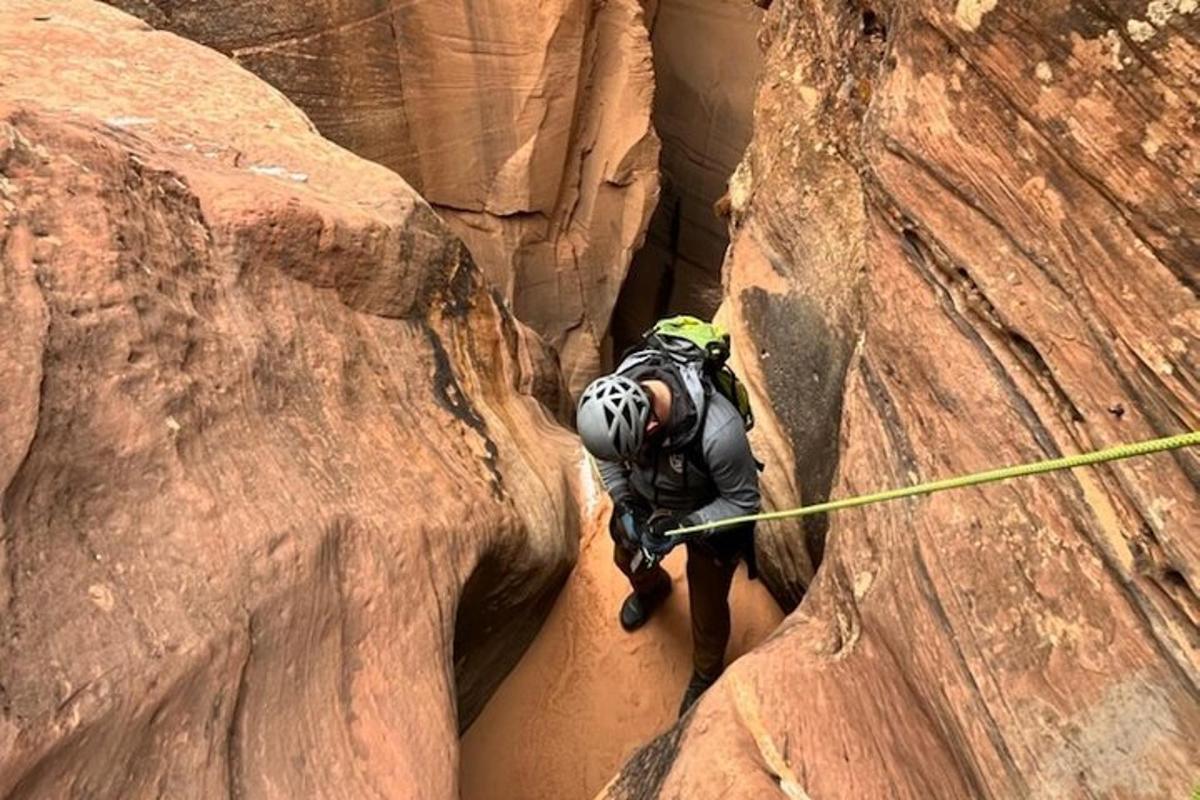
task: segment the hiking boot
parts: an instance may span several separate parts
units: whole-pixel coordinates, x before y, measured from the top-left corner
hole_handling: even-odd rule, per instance
[[[649,618],[655,609],[664,601],[671,591],[671,582],[667,579],[658,587],[643,595],[636,592],[631,593],[624,601],[620,610],[619,619],[622,627],[626,632],[631,632],[641,627]]]
[[[710,678],[701,675],[698,673],[694,672],[685,691],[678,714],[679,718],[682,718],[696,701],[716,680],[720,675]]]

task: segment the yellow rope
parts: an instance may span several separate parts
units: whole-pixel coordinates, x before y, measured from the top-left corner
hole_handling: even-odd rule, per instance
[[[953,489],[1113,461],[1191,446],[1200,445],[1200,430],[1188,433],[1136,443],[1121,445],[1103,450],[987,471],[896,489],[792,509],[727,518],[719,521],[679,528],[667,533],[672,536],[732,526],[755,521],[765,521],[800,517]]]

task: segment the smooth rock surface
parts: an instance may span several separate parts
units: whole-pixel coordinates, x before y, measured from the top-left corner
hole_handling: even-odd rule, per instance
[[[856,4],[775,0],[763,29],[767,66],[756,104],[754,140],[730,191],[734,236],[726,307],[744,370],[773,409],[759,414],[773,457],[792,455],[794,468],[772,491],[809,502],[1200,429],[1200,257],[1200,151],[1195,149],[1200,17],[1192,3],[1017,4],[988,2]],[[604,793],[609,797],[715,798],[744,797],[1183,797],[1193,790],[1200,756],[1200,452],[1184,451],[839,513],[831,519],[821,568],[803,603],[767,644],[740,660],[686,721],[630,760]],[[822,530],[778,524],[761,536],[776,592],[800,599],[805,556],[821,551]]]
[[[291,97],[329,138],[400,173],[428,200],[467,244],[476,261],[520,317],[559,350],[569,385],[576,392],[598,373],[612,310],[634,251],[640,246],[658,195],[658,142],[650,121],[653,80],[648,37],[638,0],[614,0],[599,5],[586,0],[473,0],[464,4],[386,0],[303,0],[286,4],[235,0],[111,0],[116,5],[168,29],[223,51]]]
[[[458,735],[534,635],[575,556],[578,519],[571,478],[578,448],[530,394],[554,383],[545,353],[493,297],[458,239],[400,177],[325,140],[284,96],[221,56],[98,3],[9,0],[0,13],[0,507],[0,796],[18,798],[109,797],[456,797]]]

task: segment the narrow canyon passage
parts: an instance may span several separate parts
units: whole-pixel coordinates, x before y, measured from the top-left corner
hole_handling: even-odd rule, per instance
[[[685,553],[679,549],[665,562],[674,584],[671,598],[646,627],[629,635],[618,626],[617,613],[630,585],[613,564],[605,502],[585,522],[579,562],[536,640],[462,738],[460,775],[463,800],[563,800],[594,797],[633,753],[674,724],[679,702],[692,669]],[[645,9],[653,48],[656,87],[653,120],[661,142],[661,196],[642,249],[636,254],[618,300],[610,328],[614,355],[634,343],[655,320],[667,314],[690,313],[711,318],[721,300],[721,268],[728,244],[727,221],[715,210],[751,136],[753,96],[761,59],[755,39],[762,11],[748,3],[720,0],[664,0]],[[765,639],[783,616],[762,582],[749,580],[740,567],[730,596],[734,628],[726,658],[731,662]]]
[[[667,314],[688,313],[710,318],[721,301],[721,269],[728,243],[727,221],[716,209],[751,137],[755,87],[762,63],[756,39],[763,12],[751,3],[728,0],[663,0],[646,4],[646,17],[651,35],[655,80],[653,123],[661,141],[659,203],[650,221],[645,243],[635,255],[615,307],[610,330],[615,354],[631,344],[657,319]]]

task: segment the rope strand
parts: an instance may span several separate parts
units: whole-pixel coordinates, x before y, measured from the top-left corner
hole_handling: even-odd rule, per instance
[[[1200,430],[1174,436],[1117,446],[1097,451],[992,470],[924,483],[912,486],[785,510],[740,516],[703,524],[679,528],[668,532],[669,537],[733,526],[749,522],[794,518],[835,511],[898,499],[1033,475],[1063,470],[1200,445]]]

